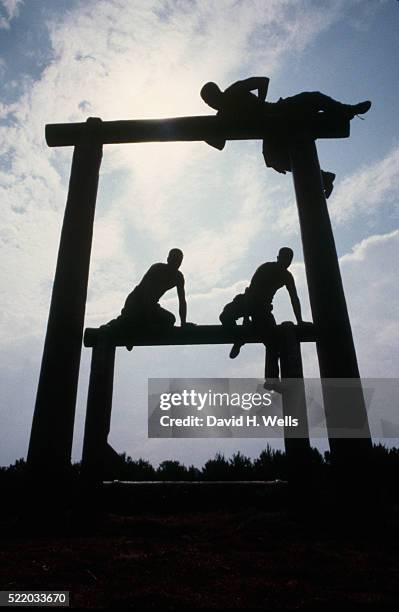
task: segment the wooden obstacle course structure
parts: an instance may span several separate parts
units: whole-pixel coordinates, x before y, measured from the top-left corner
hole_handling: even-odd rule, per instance
[[[71,176],[60,244],[28,454],[28,463],[35,470],[60,475],[70,464],[79,368],[81,352],[95,206],[103,144],[118,143],[201,141],[215,137],[227,140],[281,138],[289,148],[297,202],[312,315],[317,329],[316,342],[322,379],[335,378],[359,379],[358,396],[351,410],[367,423],[367,417],[355,351],[329,215],[323,190],[315,138],[344,138],[349,136],[349,120],[335,119],[320,114],[311,121],[289,121],[284,117],[274,116],[261,124],[248,122],[231,124],[214,116],[184,117],[170,119],[105,122],[92,117],[85,123],[49,125],[45,127],[48,146],[74,146]],[[330,446],[334,455],[345,459],[353,454],[354,445],[349,448],[347,440],[336,440],[330,435]],[[107,362],[110,376],[113,370],[114,347],[101,355],[98,349],[93,352],[93,363]],[[332,430],[329,416],[335,412],[328,386],[323,386],[328,431]],[[359,441],[358,450],[371,448],[371,440],[369,436]],[[100,396],[91,383],[90,394]]]

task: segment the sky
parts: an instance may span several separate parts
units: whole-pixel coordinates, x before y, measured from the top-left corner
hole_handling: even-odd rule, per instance
[[[0,253],[1,304],[0,321],[0,465],[6,465],[26,456],[68,183],[72,148],[48,149],[44,139],[45,123],[85,121],[91,115],[107,120],[173,117],[211,114],[198,94],[204,82],[215,80],[223,89],[234,81],[251,76],[269,76],[269,101],[304,91],[321,91],[343,102],[354,103],[370,99],[374,105],[363,120],[353,119],[350,139],[318,141],[320,166],[337,174],[336,187],[328,202],[362,378],[398,378],[399,336],[397,265],[399,250],[399,133],[397,117],[399,1],[387,0],[0,0],[0,190],[1,194]],[[96,213],[85,326],[99,326],[118,315],[126,297],[152,263],[165,260],[170,247],[183,249],[189,322],[215,324],[224,305],[245,287],[259,263],[274,260],[280,246],[291,246],[295,253],[292,269],[306,320],[311,319],[292,178],[265,168],[259,141],[229,142],[221,153],[202,142],[108,145],[104,149]],[[170,458],[199,465],[219,451],[229,455],[238,450],[255,457],[265,446],[265,440],[160,440],[147,438],[147,378],[262,377],[264,347],[245,346],[237,360],[228,360],[228,346],[136,348],[130,353],[121,347],[117,352],[113,410],[110,441],[116,450],[157,463]],[[80,460],[91,351],[83,348],[72,459]],[[277,321],[294,320],[287,292],[282,289],[277,295],[273,307]],[[315,345],[303,345],[305,377],[318,376]],[[177,297],[170,292],[161,303],[177,314]]]

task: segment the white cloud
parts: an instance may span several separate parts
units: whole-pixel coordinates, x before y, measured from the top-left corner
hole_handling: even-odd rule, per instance
[[[0,29],[10,29],[10,22],[14,19],[18,17],[21,5],[23,4],[23,0],[1,0],[1,4],[5,13],[5,15],[0,14]]]
[[[338,226],[360,220],[364,223],[371,218],[375,218],[383,211],[385,219],[392,218],[397,219],[399,215],[399,147],[395,146],[383,159],[362,167],[357,170],[338,183],[331,197],[328,201],[328,207],[332,221]],[[287,172],[286,184],[277,187],[279,206],[272,212],[275,216],[274,225],[275,230],[288,236],[298,233],[298,216],[297,209],[292,192],[292,176]]]
[[[330,209],[332,218],[336,223],[344,223],[358,217],[372,216],[382,207],[394,206],[399,213],[398,193],[399,189],[399,147],[395,146],[382,160],[361,168],[347,178],[340,182],[332,196]]]
[[[351,252],[340,259],[344,285],[346,289],[348,306],[357,347],[362,376],[374,377],[397,377],[399,358],[399,301],[396,264],[399,254],[399,229],[386,234],[370,236],[354,247]]]
[[[399,349],[399,290],[397,279],[396,263],[399,256],[399,229],[386,234],[370,236],[354,246],[350,252],[341,257],[339,261],[361,374],[365,377],[398,377]],[[305,304],[304,316],[310,318],[310,310],[307,298],[307,289],[304,263],[292,266],[301,299]]]

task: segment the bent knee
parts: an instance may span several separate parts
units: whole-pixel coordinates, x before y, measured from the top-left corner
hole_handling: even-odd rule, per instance
[[[227,316],[226,313],[225,309],[220,313],[219,318],[219,319],[222,325],[226,325],[229,324],[230,319],[231,318]]]
[[[176,318],[174,314],[168,311],[167,312],[167,316],[165,316],[165,324],[172,326],[176,323]]]
[[[220,322],[224,325],[235,325],[235,318],[232,312],[232,308],[228,308],[229,305],[224,308],[219,317]]]

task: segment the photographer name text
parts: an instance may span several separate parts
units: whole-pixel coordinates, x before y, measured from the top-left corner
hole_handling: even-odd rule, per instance
[[[298,419],[291,416],[280,417],[269,415],[267,416],[263,415],[259,417],[255,415],[244,415],[220,418],[212,415],[204,417],[189,415],[182,418],[175,418],[163,414],[160,418],[160,425],[163,427],[187,427],[191,428],[212,427],[257,427],[261,426],[268,427],[298,427],[299,423]]]

